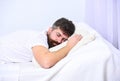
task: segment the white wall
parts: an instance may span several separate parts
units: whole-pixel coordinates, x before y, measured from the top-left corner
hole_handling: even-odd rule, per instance
[[[85,22],[95,29],[98,32],[107,40],[111,43],[117,48],[120,49],[120,0],[85,0]]]
[[[0,36],[7,34],[13,31],[26,29],[35,30],[41,30],[48,27],[52,25],[53,22],[57,19],[61,17],[65,17],[70,19],[76,22],[79,22],[84,21],[85,13],[85,0],[0,0]]]

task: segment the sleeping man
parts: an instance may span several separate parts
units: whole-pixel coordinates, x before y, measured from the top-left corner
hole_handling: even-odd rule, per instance
[[[32,61],[33,56],[34,57],[40,66],[44,68],[49,68],[53,66],[59,61],[65,57],[69,52],[82,38],[82,36],[78,34],[73,35],[75,36],[70,36],[74,33],[75,29],[75,27],[73,23],[69,20],[65,18],[61,18],[57,20],[56,20],[52,26],[46,31],[39,32],[37,31],[23,31],[15,32],[6,36],[2,37],[0,41],[0,63],[8,63],[24,62],[28,62]],[[50,48],[60,44],[66,41],[67,40],[68,40],[67,44],[62,48],[56,51],[50,52],[49,49]],[[68,41],[69,36],[70,38]]]

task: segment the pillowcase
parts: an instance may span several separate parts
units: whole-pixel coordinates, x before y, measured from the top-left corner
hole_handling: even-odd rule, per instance
[[[75,33],[72,35],[77,34],[81,34],[83,37],[78,43],[75,47],[73,47],[71,51],[73,52],[74,51],[78,48],[82,46],[87,44],[95,39],[96,35],[95,37],[96,31],[91,28],[90,27],[90,26],[85,23],[75,23],[74,21],[75,27]],[[65,46],[67,42],[67,41],[63,43],[54,47],[50,48],[50,51],[55,51]],[[35,59],[34,57],[32,60],[33,64],[37,67],[41,67],[40,66]]]

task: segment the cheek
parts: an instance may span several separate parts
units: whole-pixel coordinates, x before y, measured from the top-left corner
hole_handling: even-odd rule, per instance
[[[56,40],[57,36],[53,33],[51,33],[50,37],[52,40]]]

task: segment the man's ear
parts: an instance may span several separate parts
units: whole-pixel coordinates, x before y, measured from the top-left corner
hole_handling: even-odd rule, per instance
[[[52,27],[49,27],[48,32],[49,33],[53,32],[52,31]]]

